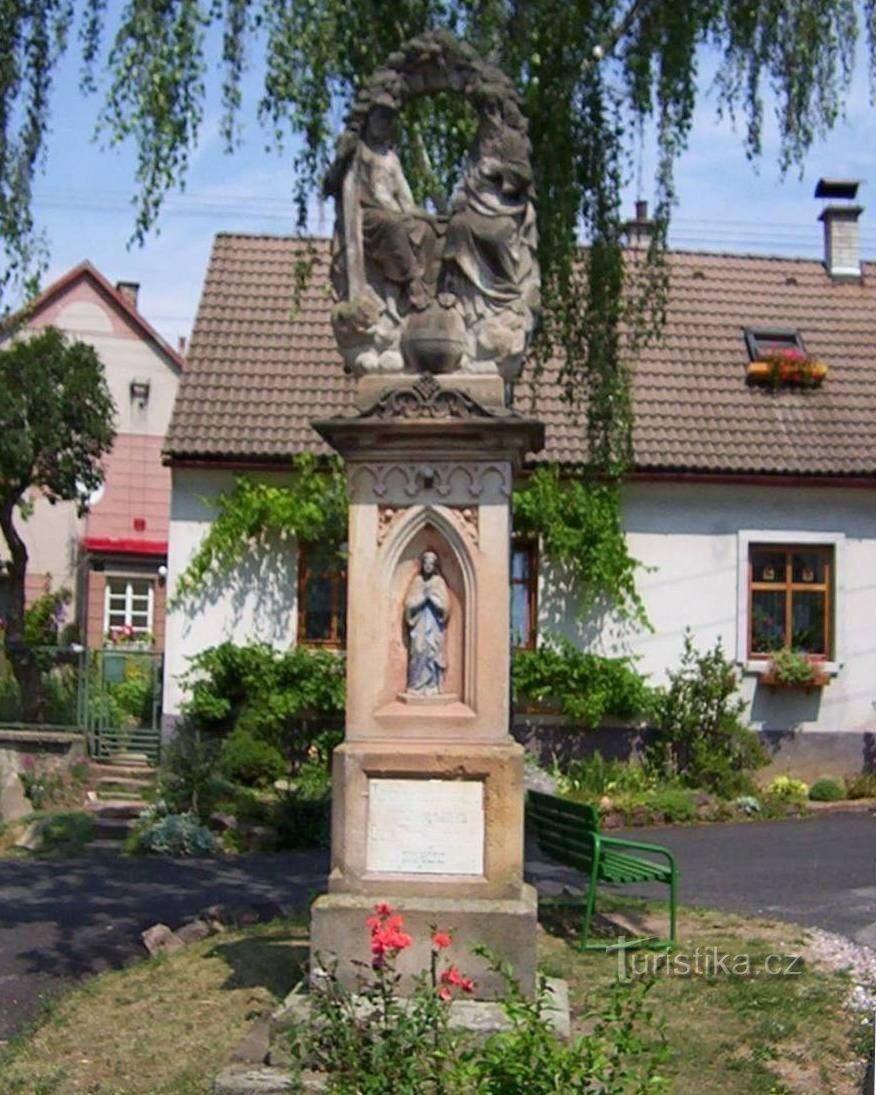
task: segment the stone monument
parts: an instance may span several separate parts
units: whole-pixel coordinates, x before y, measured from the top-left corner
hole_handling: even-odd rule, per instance
[[[313,423],[321,435],[345,458],[349,483],[347,699],[345,740],[334,755],[331,871],[328,892],[312,906],[311,955],[337,956],[339,976],[355,982],[354,960],[370,960],[365,919],[376,901],[388,901],[401,909],[416,945],[399,956],[399,969],[407,976],[428,966],[430,925],[454,931],[454,957],[478,983],[477,996],[488,1000],[503,987],[469,948],[479,942],[513,964],[523,989],[532,992],[535,982],[536,896],[523,881],[523,750],[509,736],[509,599],[510,507],[513,474],[526,454],[543,448],[544,426],[507,408],[504,386],[518,375],[538,314],[539,279],[529,140],[517,93],[502,72],[444,31],[415,38],[389,58],[357,96],[326,183],[338,209],[331,270],[337,299],[332,322],[345,366],[358,377],[357,414]],[[397,113],[411,97],[447,91],[465,94],[480,116],[477,133],[446,215],[438,216],[416,207],[394,146]]]

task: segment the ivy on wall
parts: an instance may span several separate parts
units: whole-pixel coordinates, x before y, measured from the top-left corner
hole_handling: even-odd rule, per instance
[[[299,454],[293,459],[291,481],[280,483],[268,483],[244,474],[236,475],[233,488],[219,494],[216,499],[201,499],[208,506],[215,506],[217,513],[205,537],[178,580],[169,603],[171,611],[190,602],[213,583],[226,580],[254,549],[271,542],[317,542],[340,545],[346,537],[347,509],[346,480],[339,457],[321,460],[310,454]]]
[[[578,598],[578,614],[584,617],[601,606],[608,607],[620,618],[643,627],[650,627],[642,600],[636,588],[636,572],[640,565],[629,553],[620,515],[620,484],[614,480],[605,481],[561,478],[560,467],[552,464],[538,467],[527,482],[513,494],[515,532],[539,538],[545,554],[570,572]]]
[[[265,483],[243,474],[236,476],[233,488],[204,503],[215,506],[218,513],[201,545],[178,580],[171,601],[171,609],[189,602],[211,582],[227,578],[255,548],[268,542],[296,541],[340,545],[346,537],[347,501],[346,483],[340,459],[332,458],[327,464],[306,453],[294,458],[291,482],[280,484]],[[619,487],[618,483],[562,479],[557,465],[542,466],[514,493],[514,518],[516,531],[539,538],[547,555],[569,570],[578,594],[578,612],[583,616],[602,605],[610,607],[620,618],[648,627],[644,606],[634,584],[638,563],[629,553],[619,515]]]

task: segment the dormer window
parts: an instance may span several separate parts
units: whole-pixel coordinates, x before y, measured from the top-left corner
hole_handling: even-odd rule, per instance
[[[751,361],[763,361],[783,351],[797,351],[804,356],[808,356],[804,342],[799,332],[793,329],[769,328],[744,328],[744,336],[749,355]]]

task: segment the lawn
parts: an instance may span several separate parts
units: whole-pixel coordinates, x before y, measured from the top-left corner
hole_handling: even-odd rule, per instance
[[[177,953],[97,977],[53,1003],[33,1030],[12,1042],[0,1062],[0,1089],[7,1095],[204,1095],[255,1017],[273,1008],[297,979],[307,947],[302,924],[277,923],[213,937]],[[779,969],[788,970],[795,955],[803,956],[786,975],[735,976],[714,969],[692,976],[671,976],[658,972],[650,995],[651,1009],[664,1024],[671,1055],[666,1067],[675,1093],[703,1095],[784,1095],[788,1093],[858,1093],[864,1030],[841,1007],[849,985],[843,976],[815,969],[806,960],[806,933],[791,926],[685,909],[681,912],[678,956],[687,955],[692,963],[699,947],[701,968],[714,954],[745,955],[758,971],[768,955],[776,955]],[[545,915],[540,941],[543,970],[568,979],[576,1024],[586,1023],[587,998],[614,978],[619,965],[614,955],[580,955],[571,946],[576,924],[567,912]],[[647,906],[623,905],[633,921],[651,920]]]

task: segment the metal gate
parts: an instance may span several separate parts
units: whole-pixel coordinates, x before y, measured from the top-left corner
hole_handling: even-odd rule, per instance
[[[160,652],[136,649],[120,645],[91,652],[89,669],[86,682],[87,694],[86,703],[89,752],[94,759],[123,762],[130,754],[143,755],[152,764],[157,764],[160,758],[160,721],[162,702],[163,656]]]

